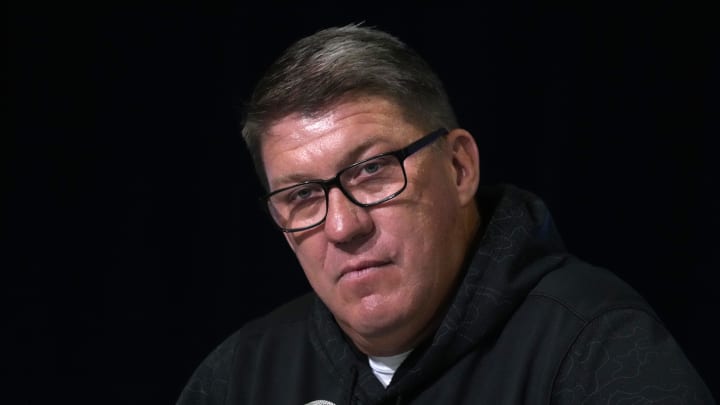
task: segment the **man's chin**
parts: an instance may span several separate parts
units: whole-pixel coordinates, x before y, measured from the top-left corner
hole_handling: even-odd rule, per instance
[[[400,327],[405,323],[396,311],[391,311],[391,308],[386,308],[385,312],[375,308],[375,310],[353,315],[345,322],[345,328],[351,329],[354,333],[362,336],[367,339],[375,339],[384,337],[397,332]]]

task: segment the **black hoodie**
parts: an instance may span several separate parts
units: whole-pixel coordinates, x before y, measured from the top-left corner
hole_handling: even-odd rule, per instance
[[[367,359],[344,336],[326,306],[311,292],[265,316],[247,324],[215,349],[196,370],[178,400],[177,405],[304,404],[326,405],[363,404],[639,404],[651,403],[684,404],[714,404],[711,394],[661,321],[638,293],[607,270],[588,265],[566,252],[545,204],[535,196],[511,185],[485,188],[477,195],[483,211],[490,218],[442,322],[432,338],[415,348],[396,372],[388,388],[383,387],[369,367]]]

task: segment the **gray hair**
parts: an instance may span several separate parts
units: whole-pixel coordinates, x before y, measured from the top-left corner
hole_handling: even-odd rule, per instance
[[[267,189],[268,183],[260,151],[263,134],[280,119],[296,113],[306,116],[313,116],[322,112],[348,97],[367,96],[379,96],[389,99],[399,106],[408,122],[428,131],[443,127],[450,129],[457,128],[456,118],[442,83],[428,64],[418,53],[394,36],[374,28],[351,24],[321,30],[294,43],[269,67],[257,84],[244,110],[242,134],[251,156],[261,183]]]

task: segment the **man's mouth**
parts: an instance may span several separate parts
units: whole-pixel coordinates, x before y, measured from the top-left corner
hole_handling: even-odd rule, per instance
[[[339,274],[338,280],[347,279],[352,279],[361,278],[368,274],[377,270],[380,268],[389,264],[389,262],[385,261],[378,261],[373,260],[369,261],[363,261],[359,262],[343,267]]]

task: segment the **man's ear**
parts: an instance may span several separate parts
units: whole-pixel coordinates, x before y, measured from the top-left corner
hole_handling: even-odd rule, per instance
[[[455,178],[455,184],[461,204],[465,205],[473,201],[479,186],[480,175],[479,154],[478,148],[474,138],[468,131],[459,128],[451,131],[447,136],[448,142],[452,156],[452,162]]]

